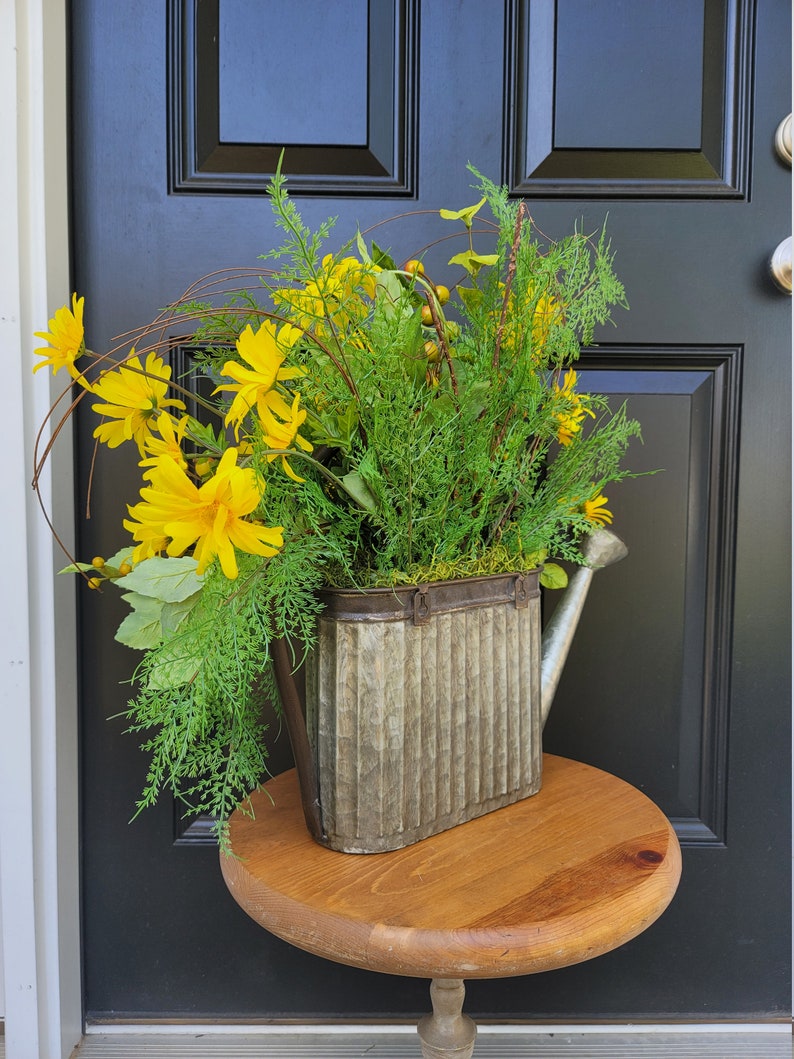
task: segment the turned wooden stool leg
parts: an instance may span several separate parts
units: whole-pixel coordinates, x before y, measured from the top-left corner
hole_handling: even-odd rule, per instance
[[[430,990],[433,1014],[424,1016],[417,1025],[424,1059],[471,1059],[477,1030],[474,1021],[462,1012],[465,990],[464,981],[457,979],[432,979]]]

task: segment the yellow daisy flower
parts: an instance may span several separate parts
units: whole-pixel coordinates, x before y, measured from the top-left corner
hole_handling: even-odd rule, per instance
[[[34,366],[33,373],[45,366],[51,366],[56,376],[61,367],[65,367],[68,373],[85,387],[90,388],[88,382],[75,366],[75,362],[85,351],[83,316],[84,297],[79,298],[73,293],[71,311],[68,306],[61,307],[49,321],[50,332],[35,332],[35,337],[45,340],[50,345],[34,349],[35,354],[46,358]]]
[[[274,555],[283,544],[283,529],[254,523],[245,519],[260,503],[264,486],[252,469],[237,467],[237,450],[231,447],[223,455],[213,476],[198,487],[170,456],[161,456],[148,474],[150,485],[141,490],[141,502],[128,508],[131,519],[123,523],[139,544],[134,556],[136,561],[151,552],[152,542],[162,537],[168,538],[167,555],[179,556],[192,547],[198,574],[202,574],[217,555],[226,578],[234,579],[239,575],[235,549],[266,557]]]
[[[170,407],[183,411],[186,405],[180,400],[166,398],[172,369],[155,353],[148,353],[144,369],[138,356],[133,356],[118,368],[104,373],[93,387],[93,393],[104,401],[92,406],[93,410],[111,421],[100,423],[93,435],[113,449],[126,440],[134,439],[141,455],[145,455],[145,446],[152,433],[152,426],[163,409]]]
[[[138,543],[132,554],[132,561],[133,565],[148,558],[161,555],[166,549],[169,543],[169,539],[164,532],[161,524],[149,523],[138,524],[125,519],[122,525],[133,533],[133,539]],[[134,508],[128,504],[128,510],[131,513],[142,505],[138,504]]]
[[[592,524],[596,526],[601,526],[611,524],[613,520],[613,515],[605,506],[608,502],[608,498],[601,493],[584,502],[583,507],[583,512],[587,520]]]
[[[151,467],[156,466],[159,456],[169,455],[183,471],[187,469],[187,462],[181,447],[187,427],[190,420],[189,416],[184,416],[175,424],[171,415],[167,412],[161,412],[156,421],[154,428],[160,437],[155,437],[153,433],[144,440],[144,450],[147,455],[146,459],[140,461],[139,465],[143,467]]]
[[[369,310],[363,295],[374,298],[377,280],[376,275],[382,269],[373,265],[366,266],[353,256],[348,256],[338,261],[329,252],[322,260],[321,270],[316,281],[307,283],[303,288],[277,291],[274,296],[276,302],[290,307],[296,315],[296,320],[304,331],[312,327],[321,336],[325,331],[323,323],[327,318],[337,327],[343,330],[366,315]]]
[[[538,300],[533,312],[531,328],[532,342],[533,349],[545,347],[548,340],[551,327],[560,313],[559,303],[552,296],[542,295]]]
[[[577,378],[576,372],[572,369],[567,369],[562,386],[555,382],[554,388],[556,396],[567,401],[567,405],[555,412],[555,416],[559,423],[557,439],[560,444],[567,446],[581,430],[585,414],[595,418],[595,413],[586,405],[587,395],[579,395],[574,392]]]
[[[224,421],[227,426],[233,423],[238,437],[241,422],[252,409],[257,408],[261,419],[263,410],[272,405],[277,412],[281,405],[288,408],[282,398],[271,392],[277,381],[284,381],[298,377],[304,373],[301,368],[281,368],[288,350],[301,335],[300,331],[290,325],[283,326],[278,332],[274,323],[266,319],[256,332],[248,324],[237,340],[236,345],[241,357],[249,367],[227,360],[221,371],[221,375],[231,378],[235,382],[218,386],[214,393],[223,391],[236,394]]]
[[[526,344],[527,330],[530,336],[532,362],[540,361],[547,345],[552,325],[561,315],[559,303],[553,296],[541,294],[530,314],[529,308],[535,296],[534,288],[530,285],[523,299],[517,298],[512,292],[508,299],[508,310],[506,315],[501,344],[502,349],[509,352],[515,352],[517,346]]]
[[[264,440],[268,448],[277,449],[288,449],[295,443],[305,452],[311,452],[314,446],[298,433],[300,427],[306,418],[307,412],[303,409],[299,409],[300,395],[296,395],[291,408],[284,406],[287,414],[278,419],[273,415],[271,409],[267,407],[262,410],[260,422],[263,430]],[[282,466],[285,472],[289,477],[298,482],[304,482],[292,469],[286,457],[281,456]],[[274,454],[268,456],[268,461],[272,461],[278,457]]]

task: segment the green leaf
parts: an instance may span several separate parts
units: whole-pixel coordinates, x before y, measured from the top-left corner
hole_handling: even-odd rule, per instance
[[[115,568],[119,568],[125,562],[132,564],[132,557],[134,549],[134,545],[129,545],[120,550],[112,556],[106,559],[106,565]]]
[[[359,230],[357,230],[356,237],[356,244],[361,261],[367,264],[370,264],[372,260],[366,246],[366,244]]]
[[[377,502],[375,497],[362,477],[357,471],[352,471],[342,477],[341,481],[346,491],[360,506],[366,510],[373,511],[377,509]]]
[[[439,211],[441,218],[453,220],[462,220],[467,228],[471,228],[473,218],[486,201],[485,196],[476,204],[457,211],[442,209]]]
[[[164,602],[178,602],[186,599],[201,589],[203,581],[196,573],[197,565],[196,560],[191,557],[161,557],[155,556],[141,562],[126,576],[118,579],[117,583],[122,587]]]
[[[544,587],[550,589],[558,589],[565,588],[568,583],[568,577],[566,572],[560,565],[553,563],[544,563],[539,576],[540,584]]]
[[[198,592],[181,601],[163,603],[161,615],[162,636],[166,637],[177,631],[182,623],[198,602],[202,592]]]
[[[117,580],[119,576],[119,568],[123,562],[132,563],[133,545],[129,545],[105,560],[104,566],[97,570],[92,563],[79,563],[71,564],[59,571],[58,574],[85,572],[93,572],[107,580]]]
[[[499,258],[497,254],[482,255],[471,250],[467,250],[453,256],[448,262],[450,265],[457,264],[461,265],[471,276],[476,276],[483,266],[490,266],[496,264]]]
[[[471,311],[476,310],[482,304],[484,296],[483,291],[478,288],[468,288],[458,286],[457,292],[464,306]]]
[[[359,420],[358,402],[354,399],[349,402],[344,412],[340,414],[337,418],[339,429],[339,435],[344,441],[348,449],[358,428]]]
[[[405,301],[405,289],[397,273],[385,270],[377,275],[376,286],[377,296],[385,318],[389,320],[397,320],[406,313],[413,314],[413,308]]]
[[[525,555],[525,559],[527,563],[527,569],[534,569],[540,567],[544,564],[546,557],[548,553],[546,549],[538,549]]]
[[[372,240],[372,263],[384,270],[394,272],[397,267],[395,261],[389,253],[381,248]]]
[[[80,563],[78,562],[67,566],[56,572],[60,574],[83,572],[88,572],[94,570],[93,564],[87,563]]]
[[[457,414],[457,409],[456,404],[450,393],[439,391],[435,399],[429,405],[424,413],[431,422],[442,426],[450,422]]]
[[[477,419],[486,406],[491,385],[487,380],[479,379],[467,386],[465,394],[466,401],[464,409],[466,416],[472,419]]]
[[[220,454],[226,449],[227,445],[222,423],[219,425],[217,434],[211,424],[203,424],[191,417],[187,433],[191,440],[204,449],[215,454]]]
[[[163,604],[160,600],[130,592],[122,597],[134,610],[123,620],[115,635],[115,639],[129,647],[139,650],[147,650],[157,645],[162,639],[161,615]]]

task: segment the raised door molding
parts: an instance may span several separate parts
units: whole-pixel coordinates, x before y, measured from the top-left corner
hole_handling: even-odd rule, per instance
[[[583,390],[608,394],[614,409],[625,399],[629,414],[641,417],[646,445],[632,450],[632,468],[650,474],[621,484],[612,506],[630,548],[629,558],[609,572],[609,592],[592,591],[561,686],[562,698],[552,709],[547,729],[549,750],[554,750],[554,729],[559,725],[571,736],[568,711],[587,701],[602,664],[598,656],[599,630],[608,627],[610,638],[621,645],[625,665],[609,670],[609,710],[582,710],[571,754],[587,761],[588,747],[598,738],[602,747],[614,742],[616,758],[602,765],[643,789],[669,816],[683,846],[719,846],[727,843],[728,747],[738,464],[738,434],[742,357],[742,347],[604,345],[582,353],[579,370]],[[658,703],[658,711],[641,711],[643,700]]]
[[[536,196],[742,198],[748,194],[754,10],[753,0],[645,0],[640,4],[617,4],[612,0],[508,0],[505,37],[506,70],[505,91],[504,179],[514,194]]]
[[[168,70],[170,187],[174,193],[251,193],[265,190],[283,150],[291,194],[411,196],[415,193],[417,158],[416,84],[418,0],[344,0],[346,18],[314,0],[292,0],[279,17],[280,4],[265,8],[255,0],[240,0],[222,11],[219,0],[169,0]],[[322,61],[330,48],[345,66],[344,77],[326,62],[327,80],[321,80]],[[254,128],[240,122],[254,111],[261,119]],[[299,42],[293,39],[296,20],[307,27]],[[289,100],[290,117],[283,115],[285,97]],[[303,20],[296,10],[300,3],[307,9]],[[338,35],[332,43],[326,37],[332,31]]]

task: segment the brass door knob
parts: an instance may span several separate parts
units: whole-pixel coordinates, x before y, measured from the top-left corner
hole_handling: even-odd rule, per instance
[[[772,256],[770,263],[770,271],[775,284],[785,293],[792,294],[792,237],[787,237],[778,246]]]
[[[775,145],[778,155],[783,162],[790,166],[792,165],[792,115],[788,114],[781,122],[776,130],[775,139]]]

